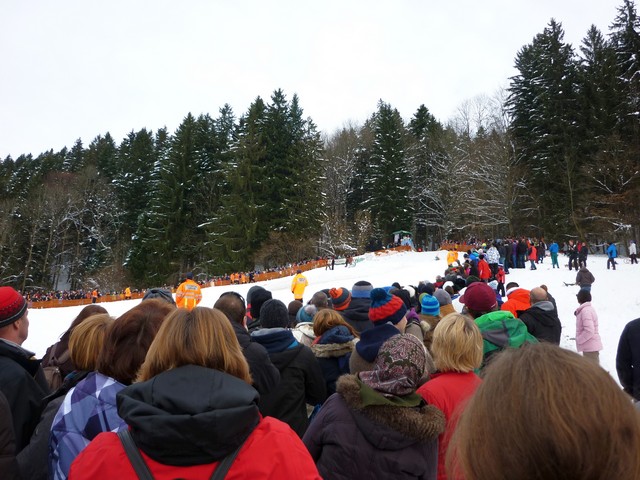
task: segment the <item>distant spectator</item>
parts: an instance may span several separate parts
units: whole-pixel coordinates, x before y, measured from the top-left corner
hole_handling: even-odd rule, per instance
[[[584,356],[590,359],[596,363],[599,363],[599,352],[603,347],[598,328],[598,317],[596,312],[591,303],[591,293],[585,290],[580,290],[577,295],[577,300],[580,305],[575,312],[576,318],[576,335],[575,339],[578,352],[582,352]]]

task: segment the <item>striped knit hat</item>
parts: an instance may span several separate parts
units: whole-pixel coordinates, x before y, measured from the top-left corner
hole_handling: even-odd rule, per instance
[[[372,290],[370,295],[371,301],[369,312],[369,318],[374,324],[374,326],[382,325],[389,322],[395,325],[401,321],[407,313],[407,309],[403,301],[398,297],[388,293],[382,288],[376,288]]]
[[[370,293],[373,288],[372,284],[366,281],[357,281],[353,286],[351,292],[352,298],[365,298],[370,299]]]
[[[25,300],[20,293],[11,287],[6,286],[4,287],[0,287],[0,328],[11,324],[20,319],[26,311],[27,305]]]
[[[348,289],[344,288],[333,288],[329,290],[329,294],[332,300],[334,310],[340,311],[345,310],[349,306],[351,299],[351,295]]]
[[[438,299],[431,295],[427,293],[423,293],[420,297],[421,309],[421,313],[425,315],[438,316],[440,313],[440,305]]]

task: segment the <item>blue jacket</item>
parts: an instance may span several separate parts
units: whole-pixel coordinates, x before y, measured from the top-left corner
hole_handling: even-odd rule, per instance
[[[610,244],[606,251],[609,258],[617,258],[617,249],[615,245],[614,243]]]
[[[559,251],[559,247],[557,243],[555,242],[551,244],[548,249],[550,253],[558,253]]]
[[[49,443],[49,456],[51,479],[67,479],[71,464],[77,456],[100,432],[117,432],[122,429],[126,428],[126,423],[118,416],[116,401],[116,394],[125,388],[123,384],[111,378],[97,372],[92,372],[67,394],[53,421]]]

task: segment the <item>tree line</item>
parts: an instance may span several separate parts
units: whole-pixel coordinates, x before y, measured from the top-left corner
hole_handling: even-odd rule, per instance
[[[515,55],[516,72],[507,90],[463,102],[454,118],[442,124],[421,104],[407,122],[393,106],[381,100],[363,125],[347,125],[332,134],[321,134],[311,118],[305,118],[299,98],[276,89],[267,102],[258,96],[239,118],[227,104],[215,116],[188,114],[174,133],[165,129],[132,131],[118,144],[108,132],[85,145],[79,138],[71,148],[4,159],[0,164],[0,279],[21,289],[92,286],[119,288],[126,283],[145,286],[173,283],[187,270],[205,276],[255,269],[321,255],[339,255],[389,244],[394,230],[412,231],[415,245],[428,247],[443,240],[523,234],[560,240],[576,236],[588,240],[637,238],[640,228],[640,24],[633,0],[624,0],[606,35],[591,26],[578,49],[564,42],[562,24],[552,19],[543,31]]]

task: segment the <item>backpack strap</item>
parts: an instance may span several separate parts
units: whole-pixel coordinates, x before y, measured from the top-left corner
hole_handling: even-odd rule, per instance
[[[140,480],[155,480],[148,466],[145,462],[136,445],[128,428],[118,432],[118,436],[122,444],[131,464]],[[244,444],[244,441],[236,449],[221,460],[212,474],[209,480],[223,480]]]
[[[228,472],[231,466],[245,442],[242,442],[234,451],[228,454],[225,458],[221,460],[209,480],[223,480]]]
[[[122,444],[131,464],[140,480],[155,480],[139,451],[131,435],[130,431],[126,428],[118,432],[118,436]]]

